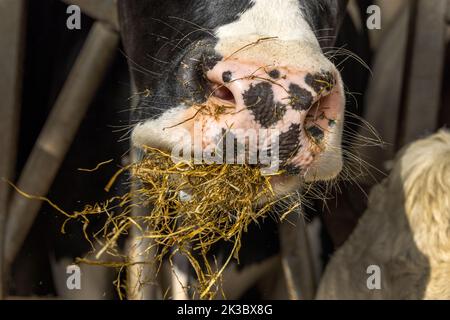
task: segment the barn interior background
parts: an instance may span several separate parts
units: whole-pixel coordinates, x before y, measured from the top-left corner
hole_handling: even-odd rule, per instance
[[[119,164],[127,162],[128,141],[125,136],[131,92],[126,57],[120,47],[117,13],[114,0],[0,0],[0,176],[6,180],[11,181],[27,193],[56,199],[61,207],[75,210],[80,204],[98,201],[99,193]],[[379,133],[386,144],[383,149],[369,149],[361,151],[376,169],[386,171],[385,162],[392,159],[401,146],[446,125],[450,122],[450,0],[381,0],[376,2],[381,8],[382,28],[378,30],[367,30],[365,23],[367,16],[365,10],[371,1],[351,1],[349,14],[361,32],[369,32],[372,51],[367,55],[372,71],[364,103],[364,117]],[[13,191],[3,180],[0,184],[0,264],[2,268],[0,280],[0,294],[2,298],[32,297],[49,298],[118,298],[112,287],[114,276],[113,271],[98,267],[86,267],[83,271],[91,281],[82,282],[83,292],[68,290],[65,283],[67,277],[66,268],[74,259],[88,250],[89,244],[85,242],[78,226],[69,225],[64,235],[60,231],[62,220],[48,204],[26,198]],[[349,235],[365,205],[365,198],[362,192],[352,192],[350,187],[344,194],[354,207],[336,207],[333,216],[338,218],[323,221],[330,226],[339,226],[340,234],[330,234],[334,244],[342,244]],[[65,26],[68,15],[66,11],[69,4],[79,5],[83,13],[81,30],[70,30]],[[101,173],[80,172],[77,168],[90,168],[103,161],[110,159],[112,154],[123,156],[113,159],[117,166],[103,166]],[[156,292],[141,290],[129,293],[129,298],[150,298],[161,297]],[[128,281],[137,281],[141,274],[130,269]],[[368,191],[373,182],[362,179],[361,183]]]

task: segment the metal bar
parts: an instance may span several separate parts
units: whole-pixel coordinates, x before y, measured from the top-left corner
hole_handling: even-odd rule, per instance
[[[117,0],[61,0],[69,5],[78,5],[84,13],[96,20],[102,21],[111,25],[117,32],[119,29],[119,22],[117,8]]]
[[[446,0],[448,1],[447,6],[447,12],[446,17],[447,23],[450,23],[450,0]]]
[[[26,9],[24,0],[0,0],[0,49],[0,93],[1,100],[0,109],[0,126],[1,130],[0,139],[0,177],[9,180],[13,180],[13,174],[15,165],[17,146],[17,138],[20,107],[20,95],[22,83],[22,68],[25,26],[25,13]],[[4,267],[4,241],[5,229],[10,192],[9,186],[0,180],[0,299],[3,299],[6,294],[6,276],[3,271]]]
[[[412,41],[411,59],[408,67],[409,71],[406,81],[407,85],[405,95],[404,116],[402,119],[403,127],[402,134],[400,138],[400,146],[404,145],[418,138],[424,134],[433,132],[437,129],[438,117],[441,101],[441,93],[444,65],[446,34],[446,26],[447,0],[418,0],[414,28],[414,35]]]
[[[292,216],[297,215],[296,220],[289,217],[279,225],[282,265],[290,299],[295,300],[301,299],[308,300],[314,299],[317,288],[316,277],[314,270],[314,265],[306,231],[306,226],[302,215],[298,212],[290,215]],[[294,220],[293,222],[289,220]]]
[[[149,250],[149,248],[152,244],[152,240],[142,238],[136,227],[132,227],[130,234],[130,238],[128,239],[127,252],[130,264],[127,268],[127,300],[153,300],[161,298],[161,294],[158,290],[157,281],[156,268],[155,250]]]
[[[93,26],[85,43],[45,124],[17,183],[19,189],[29,194],[42,196],[46,195],[84,116],[87,109],[93,99],[116,52],[119,40],[119,35],[104,23],[98,22]],[[9,211],[5,243],[5,262],[7,267],[11,264],[21,247],[41,205],[40,201],[30,200],[14,192]]]
[[[144,239],[140,230],[136,227],[132,227],[130,231],[130,235],[128,239],[126,248],[130,266],[127,267],[127,300],[153,300],[162,298],[162,293],[157,285],[156,262],[155,256],[156,252],[156,248],[148,249],[156,243],[151,239]],[[138,207],[134,207],[132,213],[133,216],[141,216],[145,214],[145,208]],[[132,147],[131,156],[131,161],[135,162],[137,158],[136,150]],[[133,178],[132,184],[132,188],[138,188],[138,182]],[[136,97],[132,103],[137,103]],[[146,227],[141,226],[145,231]]]
[[[189,300],[190,298],[188,290],[189,290],[189,275],[190,267],[189,260],[184,256],[179,253],[175,253],[173,260],[173,266],[171,276],[171,280],[172,300]]]
[[[377,148],[368,148],[363,146],[359,147],[355,153],[360,155],[364,159],[370,162],[374,167],[380,170],[384,170],[384,163],[394,158],[396,151],[395,146],[398,134],[398,126],[401,116],[402,93],[404,85],[403,82],[406,64],[405,59],[407,53],[410,19],[412,15],[412,6],[409,2],[397,15],[393,20],[392,24],[385,32],[378,47],[374,59],[373,68],[373,76],[371,80],[365,100],[364,119],[374,127],[380,135],[382,139],[386,144],[383,149]],[[373,183],[372,176],[382,179],[384,177],[378,171],[372,169],[366,178],[365,182],[369,184]],[[367,135],[367,128],[364,127],[359,130],[362,137]]]

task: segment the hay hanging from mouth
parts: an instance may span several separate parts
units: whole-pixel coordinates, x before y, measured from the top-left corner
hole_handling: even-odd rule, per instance
[[[96,254],[97,260],[106,252],[110,255],[120,257],[123,263],[108,264],[119,268],[130,264],[126,256],[120,253],[117,242],[121,237],[127,235],[132,227],[138,229],[139,238],[149,240],[149,247],[145,251],[155,250],[156,254],[153,262],[160,263],[167,257],[170,261],[176,251],[186,257],[191,267],[195,270],[197,283],[193,291],[198,298],[214,298],[218,291],[222,272],[233,258],[238,259],[242,235],[251,223],[256,223],[269,215],[277,204],[283,203],[281,215],[285,216],[300,206],[298,202],[293,201],[286,207],[286,200],[291,196],[276,197],[270,183],[271,176],[264,176],[258,166],[222,164],[218,165],[196,164],[184,161],[173,163],[170,154],[148,147],[142,160],[119,171],[111,180],[106,189],[110,189],[119,174],[128,170],[139,185],[123,196],[117,196],[103,203],[87,206],[81,211],[68,216],[68,221],[81,218],[84,222],[85,237],[92,243],[96,241],[101,244],[101,249]],[[217,266],[215,260],[208,254],[212,246],[221,241],[229,242],[232,248],[221,267]],[[90,215],[106,215],[107,219],[102,229],[90,237],[86,232]],[[138,215],[131,213],[136,206],[144,211]],[[80,262],[89,263],[93,261],[79,258]]]

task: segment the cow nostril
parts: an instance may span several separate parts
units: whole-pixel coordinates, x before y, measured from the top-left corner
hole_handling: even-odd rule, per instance
[[[222,85],[217,85],[213,86],[211,95],[220,99],[233,103],[235,103],[234,95],[233,94],[226,86]]]

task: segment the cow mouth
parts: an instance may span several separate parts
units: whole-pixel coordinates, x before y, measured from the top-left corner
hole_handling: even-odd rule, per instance
[[[340,142],[344,103],[342,99],[342,88],[337,84],[333,88],[319,93],[312,105],[299,116],[299,112],[295,113],[297,120],[293,121],[288,115],[285,119],[288,125],[292,123],[297,124],[299,130],[294,134],[294,138],[290,139],[287,147],[289,152],[287,157],[282,158],[280,152],[279,163],[279,170],[270,174],[270,182],[277,195],[289,193],[297,189],[306,181],[328,180],[335,177],[340,172],[340,166],[337,161],[328,161],[329,155],[333,153],[337,154],[341,147]],[[213,145],[212,141],[213,137],[223,136],[223,130],[229,128],[239,128],[244,127],[251,128],[253,121],[248,110],[243,107],[238,110],[230,92],[224,85],[216,88],[214,95],[208,97],[207,102],[199,105],[191,105],[180,107],[174,117],[154,133],[159,136],[161,131],[165,132],[160,138],[151,140],[150,146],[161,150],[170,153],[173,147],[180,144],[180,140],[187,136],[195,137],[194,125],[198,123],[207,140],[202,140],[202,147]],[[283,126],[283,119],[273,126],[276,127]],[[139,146],[139,141],[133,140],[135,146]],[[174,139],[166,142],[165,137]],[[148,125],[152,131],[155,125]],[[289,127],[285,125],[281,133]],[[182,128],[186,134],[180,134]],[[196,157],[191,154],[191,159]],[[297,143],[298,147],[292,145]],[[261,165],[261,169],[265,168]]]

